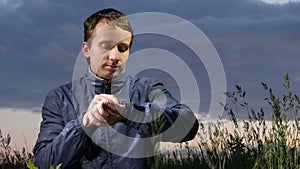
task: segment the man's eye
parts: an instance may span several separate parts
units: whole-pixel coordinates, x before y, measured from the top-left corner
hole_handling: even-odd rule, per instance
[[[117,44],[118,51],[122,53],[126,52],[129,48],[129,45],[125,44],[119,44],[118,46]]]
[[[113,44],[108,42],[104,42],[100,44],[100,46],[102,49],[109,50],[113,47]]]

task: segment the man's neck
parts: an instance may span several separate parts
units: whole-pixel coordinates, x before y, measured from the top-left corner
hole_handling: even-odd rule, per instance
[[[97,74],[92,71],[90,67],[88,69],[91,74],[96,78],[106,82],[111,82],[111,79],[108,79],[97,76]]]

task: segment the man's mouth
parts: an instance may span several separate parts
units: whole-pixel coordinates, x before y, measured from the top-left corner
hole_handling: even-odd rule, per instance
[[[114,71],[118,69],[118,66],[114,65],[106,65],[106,66],[109,70],[113,70]]]

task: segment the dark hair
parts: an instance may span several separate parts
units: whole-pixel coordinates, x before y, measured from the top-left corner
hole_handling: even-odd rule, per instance
[[[131,33],[132,37],[130,45],[130,47],[133,39],[133,30],[128,19],[126,18],[125,14],[115,9],[111,8],[106,8],[108,9],[103,9],[96,12],[87,18],[84,22],[84,41],[87,42],[92,36],[94,32],[96,26],[99,22],[103,20],[107,20],[111,25],[116,26]]]

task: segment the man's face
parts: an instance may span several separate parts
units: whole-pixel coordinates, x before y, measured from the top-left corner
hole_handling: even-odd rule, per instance
[[[85,57],[90,59],[90,65],[91,71],[97,75],[98,77],[103,78],[107,80],[111,80],[112,78],[120,75],[124,73],[125,69],[126,62],[127,62],[130,50],[131,34],[130,32],[122,29],[118,27],[110,25],[105,22],[99,22],[95,28],[95,30],[89,42],[83,42],[82,48],[83,54],[84,52]]]

